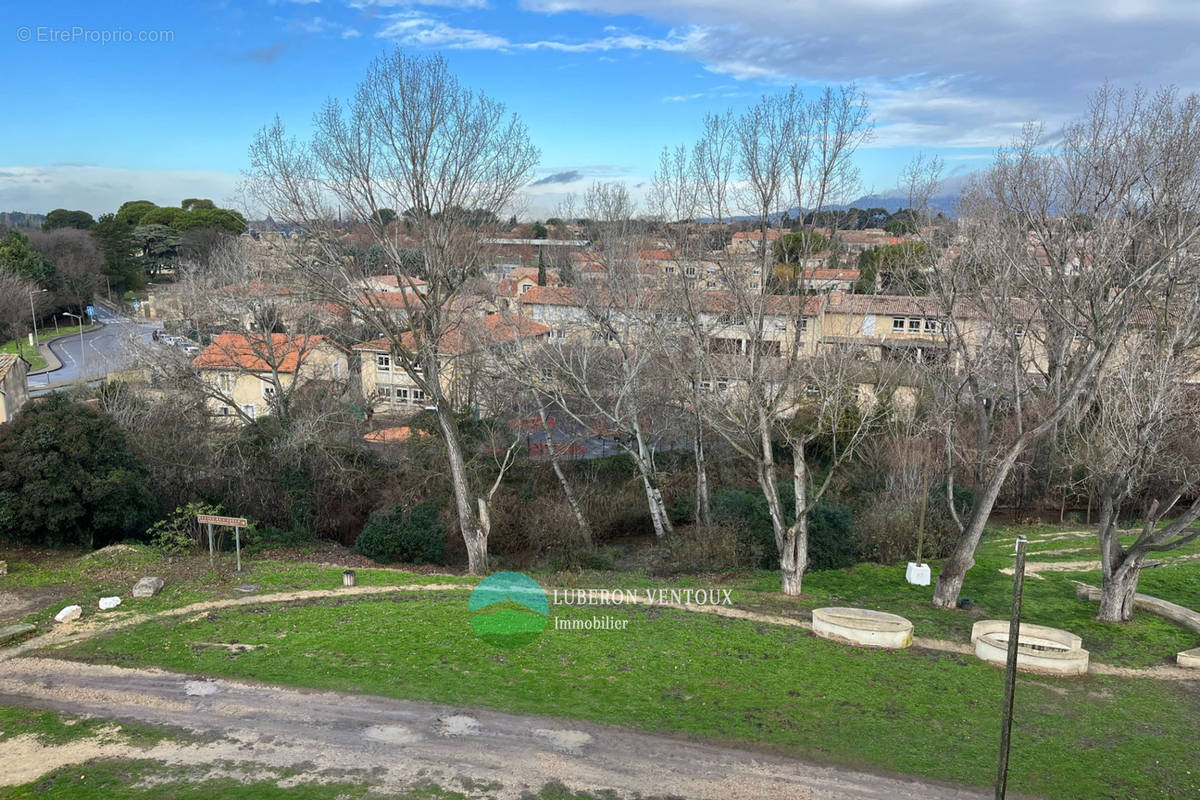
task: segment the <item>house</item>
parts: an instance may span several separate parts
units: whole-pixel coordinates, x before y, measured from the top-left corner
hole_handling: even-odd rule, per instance
[[[726,248],[726,252],[739,255],[757,254],[761,255],[760,249],[763,237],[763,233],[759,230],[735,232],[732,236],[729,244]],[[776,229],[767,229],[766,234],[766,241],[768,246],[772,246],[782,233]]]
[[[480,396],[481,384],[496,350],[519,339],[549,337],[550,327],[532,320],[501,311],[480,316],[466,314],[460,317],[456,325],[445,332],[437,347],[441,392],[456,406],[486,407],[489,398]],[[402,413],[415,411],[425,407],[429,401],[426,391],[404,368],[391,340],[385,337],[357,345],[354,349],[361,354],[361,380],[363,393],[376,411]],[[400,336],[400,344],[406,349],[415,348],[417,343],[413,333],[407,330]]]
[[[270,413],[281,394],[287,395],[308,385],[323,382],[327,385],[344,386],[349,378],[349,352],[325,336],[294,334],[250,334],[226,332],[219,335],[193,359],[192,366],[208,389],[207,406],[215,416],[240,417],[245,422]]]
[[[0,354],[0,423],[9,422],[29,399],[26,384],[29,364],[20,355],[12,354]]]

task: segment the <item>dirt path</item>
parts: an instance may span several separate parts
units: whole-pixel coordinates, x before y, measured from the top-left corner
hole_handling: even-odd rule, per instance
[[[223,761],[247,763],[263,770],[301,766],[306,775],[326,770],[377,770],[384,790],[396,791],[423,780],[450,787],[466,779],[503,785],[493,796],[512,799],[556,779],[574,790],[611,790],[619,794],[731,800],[951,800],[991,796],[979,791],[941,783],[827,767],[774,755],[679,740],[588,723],[332,692],[313,692],[223,680],[208,680],[156,670],[135,670],[19,657],[0,663],[0,703],[179,727],[221,736],[205,744],[162,743],[143,749],[104,740],[85,740],[55,747],[42,747],[30,736],[11,738],[0,751],[0,785],[26,782],[53,768],[99,756],[157,759],[169,764],[208,765]]]

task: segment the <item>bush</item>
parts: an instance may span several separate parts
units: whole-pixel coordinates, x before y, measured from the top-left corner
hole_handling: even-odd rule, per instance
[[[713,520],[735,527],[738,532],[741,554],[750,560],[747,564],[765,569],[777,569],[779,565],[778,552],[766,500],[758,490],[725,489],[719,491],[713,501]],[[850,509],[842,504],[823,499],[809,512],[808,569],[833,569],[852,565],[856,561]],[[794,512],[794,494],[790,484],[781,484],[780,495],[785,519],[791,519]]]
[[[439,509],[436,503],[429,501],[417,505],[407,512],[401,504],[372,513],[355,542],[355,551],[380,563],[399,561],[416,564],[437,563],[442,559],[445,551],[445,533],[439,518]]]
[[[194,502],[175,509],[171,516],[156,522],[148,529],[147,533],[151,546],[163,553],[171,555],[181,555],[192,551],[198,544],[201,534],[201,528],[195,517],[200,514],[219,515],[223,513],[220,506]]]
[[[677,529],[675,536],[669,538],[667,545],[675,571],[714,571],[725,570],[757,562],[762,554],[756,550],[747,552],[736,527],[726,522],[703,526],[682,527]]]
[[[884,564],[900,563],[916,558],[920,515],[919,500],[905,500],[882,493],[856,512],[857,545],[860,558]],[[925,531],[921,547],[923,561],[944,557],[950,553],[958,534],[942,492],[930,492],[925,517]],[[956,506],[960,515],[968,515],[971,503],[970,489],[956,487]]]
[[[96,548],[132,537],[140,537],[155,517],[157,502],[147,487],[147,470],[130,447],[125,435],[112,419],[86,404],[74,402],[64,394],[56,394],[29,402],[11,422],[0,426],[0,537],[38,546],[78,546]]]

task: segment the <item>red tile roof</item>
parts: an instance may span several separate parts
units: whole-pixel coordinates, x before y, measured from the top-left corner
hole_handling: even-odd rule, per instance
[[[531,319],[503,313],[493,313],[482,317],[472,316],[464,318],[444,333],[439,343],[438,352],[447,355],[460,355],[488,345],[503,344],[521,338],[543,336],[549,333],[549,327]],[[356,351],[389,352],[393,349],[391,340],[384,337],[354,346]],[[417,344],[412,331],[405,331],[401,336],[401,344],[407,348],[413,348]]]
[[[259,335],[227,332],[219,335],[192,360],[192,367],[203,369],[238,369],[256,372],[269,372],[275,370],[285,373],[292,373],[308,358],[317,346],[327,343],[340,348],[337,344],[322,336],[271,334],[269,338]]]
[[[535,287],[520,297],[522,304],[585,307],[590,300],[605,304],[616,303],[608,297],[608,292],[601,290],[586,291],[578,287]],[[825,303],[824,296],[768,295],[766,305],[767,313],[816,315]],[[638,305],[649,310],[664,309],[682,308],[678,293],[659,291],[642,292],[640,297],[630,292],[628,306]],[[720,290],[709,290],[693,294],[702,311],[716,313],[735,310],[737,299],[731,292]],[[747,298],[755,298],[761,295],[750,293]]]

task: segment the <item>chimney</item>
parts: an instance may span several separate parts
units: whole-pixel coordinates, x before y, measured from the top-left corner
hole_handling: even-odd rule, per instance
[[[843,293],[839,290],[834,290],[829,293],[829,304],[832,306],[838,306],[842,303]]]

